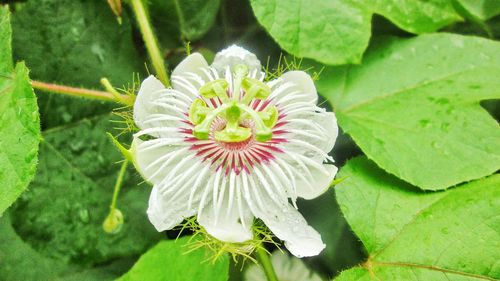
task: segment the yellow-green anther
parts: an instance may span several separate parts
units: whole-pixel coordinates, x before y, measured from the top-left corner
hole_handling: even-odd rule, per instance
[[[242,64],[237,64],[239,65],[234,66],[233,71],[234,76],[233,81],[233,100],[239,100],[241,92],[241,85],[243,80],[248,74],[248,68],[247,66]]]
[[[243,103],[247,105],[254,99],[265,99],[270,95],[271,91],[270,87],[266,84],[263,82],[259,80],[247,77],[242,81],[242,87],[245,91],[246,92],[244,98],[243,96],[242,103]]]
[[[272,132],[271,128],[267,127],[266,125],[258,113],[251,108],[246,105],[240,104],[239,106],[244,112],[248,113],[253,120],[255,125],[255,136],[256,140],[260,142],[264,142],[270,140],[272,137]]]
[[[227,90],[229,85],[227,81],[224,79],[218,79],[209,82],[202,86],[199,90],[200,94],[204,97],[207,98],[212,98],[219,97],[223,103],[225,103],[229,102],[229,98],[227,94]]]
[[[206,140],[209,138],[210,130],[211,125],[215,118],[219,115],[226,111],[226,109],[231,105],[227,104],[223,104],[223,105],[211,111],[200,124],[196,125],[193,131],[193,135],[198,139],[202,140]]]
[[[264,123],[268,128],[272,128],[276,125],[279,115],[279,113],[276,107],[277,106],[269,106],[263,111],[258,112],[259,115],[262,119]]]
[[[209,114],[212,110],[206,104],[203,100],[199,99],[195,99],[191,105],[190,109],[189,110],[189,120],[195,125],[202,123],[208,113]]]

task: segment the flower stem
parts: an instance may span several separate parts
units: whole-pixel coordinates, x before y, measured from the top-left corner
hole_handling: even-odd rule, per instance
[[[147,16],[145,8],[142,0],[131,0],[130,2],[136,17],[137,22],[139,26],[148,52],[154,68],[159,79],[166,87],[170,86],[168,75],[166,71],[164,63],[158,44],[155,34],[153,32],[151,25]]]
[[[123,178],[125,174],[128,163],[129,162],[128,159],[125,159],[122,164],[120,170],[115,184],[114,189],[112,200],[110,206],[110,210],[113,211],[116,207],[117,198],[121,188],[123,180]]]
[[[79,88],[67,86],[48,83],[37,81],[32,80],[31,83],[32,87],[39,90],[54,93],[68,95],[70,96],[87,98],[119,103],[123,104],[128,105],[132,102],[133,97],[125,95],[120,95],[119,99],[114,95],[108,92],[88,89],[83,88]]]
[[[257,247],[256,252],[257,258],[260,262],[260,264],[262,267],[264,271],[268,281],[279,281],[277,277],[270,259],[268,254],[265,249],[261,247]]]

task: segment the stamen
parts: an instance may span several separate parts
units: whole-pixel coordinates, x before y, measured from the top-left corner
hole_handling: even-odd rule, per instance
[[[218,99],[223,103],[210,109],[202,99],[195,99],[191,105],[189,111],[189,119],[195,126],[193,133],[194,137],[200,140],[208,140],[211,135],[218,141],[226,143],[234,143],[247,141],[255,131],[255,140],[259,142],[265,142],[271,140],[273,135],[272,129],[276,124],[280,114],[275,106],[267,106],[271,101],[263,101],[264,107],[257,111],[254,106],[250,106],[254,100],[263,100],[269,97],[271,91],[270,87],[261,81],[248,77],[248,67],[239,63],[232,69],[233,73],[232,93],[228,92],[229,84],[225,79],[218,79],[207,83],[199,89],[200,95],[209,100]],[[217,117],[224,121],[223,127],[216,131],[212,132],[212,124]],[[253,120],[252,126],[253,128],[243,125],[248,119]]]
[[[216,79],[218,80],[211,81],[206,84],[199,89],[200,94],[204,97],[209,99],[217,97],[219,97],[223,103],[225,103],[229,102],[229,98],[227,94],[228,84],[228,82],[224,79]]]

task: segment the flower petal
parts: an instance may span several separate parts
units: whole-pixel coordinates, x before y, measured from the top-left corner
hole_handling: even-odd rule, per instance
[[[185,218],[195,215],[200,205],[202,196],[200,190],[204,183],[208,181],[209,176],[209,166],[201,162],[194,160],[189,155],[181,160],[177,159],[176,166],[169,170],[167,170],[167,174],[160,178],[160,180],[153,178],[156,182],[154,186],[150,197],[148,211],[148,216],[158,231],[170,229],[178,224]]]
[[[149,182],[156,184],[164,180],[168,173],[177,166],[179,161],[185,158],[189,154],[187,144],[175,139],[171,140],[164,138],[155,139],[153,140],[143,141],[136,137],[135,136],[132,144],[134,156],[134,163],[141,176]]]
[[[225,72],[226,68],[232,69],[234,65],[241,64],[246,65],[249,69],[249,73],[261,72],[261,64],[255,55],[247,50],[236,45],[232,45],[216,54],[214,61],[212,65],[218,71],[222,73]]]
[[[338,127],[336,118],[334,113],[317,108],[319,112],[313,111],[314,112],[308,111],[292,116],[286,116],[283,120],[288,122],[279,129],[287,131],[286,137],[289,142],[283,144],[284,149],[295,151],[312,159],[322,162],[327,154],[333,149],[338,133]]]
[[[143,127],[143,122],[150,114],[157,113],[157,107],[152,103],[156,100],[162,95],[162,91],[166,88],[161,82],[152,75],[151,75],[143,81],[140,88],[135,101],[133,109],[134,120],[137,125],[141,128]]]
[[[207,68],[208,68],[208,64],[203,56],[199,53],[192,53],[187,57],[179,63],[172,73],[171,77],[172,76],[182,76],[187,74],[188,73],[194,73],[199,75],[203,74],[200,69]]]
[[[313,177],[314,181],[305,181],[301,178],[297,178],[297,196],[301,197],[308,200],[313,199],[321,195],[326,191],[327,191],[337,172],[338,168],[331,164],[322,164],[328,174],[324,172],[314,168],[313,167],[310,171]]]
[[[316,105],[318,98],[317,90],[310,75],[303,71],[288,71],[278,78],[269,82],[268,83],[272,90],[270,97],[277,105],[284,106],[293,103],[297,103],[302,102],[309,105]]]
[[[264,188],[259,183],[259,179],[252,180],[253,175],[247,175],[243,173],[243,181],[247,183],[244,189],[245,198],[248,203],[250,208],[256,217],[261,219],[272,232],[280,239],[284,241],[287,248],[294,256],[301,257],[314,256],[319,254],[325,247],[318,232],[308,225],[306,221],[301,214],[286,201],[278,203],[263,192]]]
[[[214,184],[214,190],[219,189],[220,194],[214,197],[211,203],[207,204],[201,211],[197,219],[200,225],[203,226],[208,233],[219,240],[227,242],[238,243],[244,242],[252,239],[253,235],[251,229],[253,217],[248,207],[242,199],[241,186],[235,186],[239,184],[236,180],[234,173],[231,173],[229,179],[215,180],[207,184]],[[221,185],[217,183],[222,182]]]
[[[153,188],[150,196],[147,214],[151,222],[158,231],[162,231],[171,229],[182,222],[186,218],[194,215],[198,206],[193,204],[190,209],[188,206],[188,199],[185,193],[183,197],[172,200],[172,197],[161,195],[159,188],[155,186]]]

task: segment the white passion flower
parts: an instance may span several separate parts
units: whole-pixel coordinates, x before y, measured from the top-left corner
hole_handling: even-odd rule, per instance
[[[303,71],[288,71],[276,80],[265,82],[260,62],[253,53],[237,46],[231,46],[217,54],[211,67],[199,53],[192,53],[176,67],[171,76],[172,88],[165,88],[159,80],[151,76],[143,81],[134,105],[134,121],[141,130],[134,135],[133,149],[136,165],[144,178],[154,185],[149,202],[148,217],[158,231],[170,230],[188,217],[197,216],[197,221],[212,236],[224,242],[242,243],[253,238],[252,227],[254,217],[261,219],[274,234],[283,241],[291,253],[298,257],[318,255],[325,246],[318,232],[309,226],[297,209],[295,202],[298,197],[309,199],[315,198],[327,190],[337,171],[328,152],[333,148],[338,132],[335,115],[316,106],[318,98],[316,89],[310,76]]]

